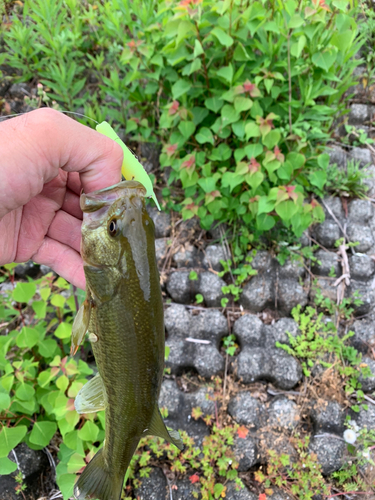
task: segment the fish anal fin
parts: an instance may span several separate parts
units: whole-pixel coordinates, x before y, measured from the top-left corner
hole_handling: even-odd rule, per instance
[[[104,500],[120,500],[121,495],[122,493],[124,477],[116,476],[113,471],[109,471],[106,467],[102,449],[100,449],[86,467],[74,487],[74,495],[77,500],[95,499]]]
[[[77,352],[78,348],[82,342],[89,325],[90,316],[91,308],[91,301],[88,297],[82,304],[78,311],[73,323],[72,330],[72,335],[71,354],[73,355]]]
[[[163,420],[158,407],[156,405],[151,422],[148,429],[144,431],[143,435],[153,435],[164,439],[173,444],[182,451],[184,449],[184,445],[178,431],[166,427],[166,426]]]
[[[104,385],[102,380],[99,374],[88,381],[81,389],[77,395],[74,402],[76,411],[80,414],[85,413],[92,413],[100,411],[105,409],[107,404],[107,399]]]

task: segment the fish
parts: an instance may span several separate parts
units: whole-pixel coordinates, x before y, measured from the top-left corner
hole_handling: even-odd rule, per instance
[[[105,410],[105,444],[95,455],[82,472],[74,486],[74,495],[77,500],[97,499],[102,500],[120,500],[125,474],[141,438],[148,435],[164,438],[182,450],[183,444],[179,433],[165,426],[158,407],[158,401],[164,369],[165,341],[162,295],[155,253],[154,225],[146,210],[145,201],[146,189],[138,181],[122,181],[114,186],[80,196],[80,204],[83,214],[81,252],[86,280],[86,298],[78,312],[72,327],[72,354],[76,352],[86,333],[88,332],[99,373],[83,386],[75,400],[76,411],[81,414]]]

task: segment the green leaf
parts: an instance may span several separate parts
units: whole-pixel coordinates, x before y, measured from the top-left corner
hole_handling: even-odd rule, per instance
[[[74,453],[70,458],[67,464],[67,469],[68,473],[74,474],[84,467],[86,464],[83,458],[78,453]]]
[[[260,196],[258,203],[258,215],[262,214],[263,213],[268,213],[272,211],[275,207],[275,201],[271,200],[269,200],[267,196]]]
[[[35,393],[35,389],[29,383],[21,382],[21,383],[18,387],[15,392],[15,395],[21,400],[25,401],[29,400],[33,397]]]
[[[31,348],[37,344],[39,340],[40,336],[39,332],[36,329],[25,326],[21,329],[21,333],[17,336],[16,341],[16,345],[21,348]]]
[[[312,57],[312,61],[314,65],[321,68],[326,71],[328,71],[335,61],[337,56],[337,49],[332,47],[322,51],[314,53]]]
[[[303,35],[301,35],[298,39],[298,41],[292,44],[291,47],[291,53],[294,57],[299,58],[303,50],[306,45],[307,40],[305,36]]]
[[[221,77],[225,80],[230,84],[232,82],[233,76],[233,67],[230,63],[228,66],[220,68],[216,73],[217,77]]]
[[[263,144],[270,150],[273,149],[276,144],[280,141],[281,135],[279,131],[277,130],[271,130],[262,140]]]
[[[285,200],[278,204],[275,208],[276,211],[280,218],[285,221],[289,221],[298,210],[298,205],[291,200]]]
[[[236,136],[243,140],[245,137],[245,121],[241,120],[230,125],[233,131],[233,132]]]
[[[252,121],[249,121],[245,126],[246,140],[248,140],[251,138],[256,137],[260,137],[261,133],[260,135],[259,125]]]
[[[310,183],[315,186],[319,188],[318,189],[322,190],[327,180],[327,175],[326,171],[322,170],[318,170],[311,172],[309,176]]]
[[[184,137],[186,139],[188,139],[194,132],[196,127],[194,123],[191,121],[183,121],[179,124],[178,128],[181,133]]]
[[[250,161],[251,158],[255,158],[258,156],[263,153],[263,146],[259,143],[255,143],[257,144],[251,144],[247,145],[244,149],[244,151]]]
[[[297,28],[303,25],[304,23],[304,19],[298,14],[294,14],[291,18],[288,24],[288,28],[290,29]]]
[[[99,431],[99,429],[92,421],[88,420],[84,425],[78,432],[78,436],[80,440],[95,442],[97,438]]]
[[[2,457],[4,458],[0,458],[0,476],[3,475],[7,475],[17,470],[17,464],[6,457]]]
[[[202,46],[199,40],[196,39],[195,42],[194,48],[194,52],[193,55],[195,59],[197,57],[204,53],[203,47]]]
[[[215,27],[211,32],[211,34],[215,36],[218,40],[220,44],[226,47],[230,47],[233,43],[233,38],[229,35],[224,32],[221,28]]]
[[[201,127],[198,132],[195,136],[196,141],[201,144],[208,143],[214,144],[214,138],[210,129],[206,127]]]
[[[228,160],[231,156],[232,155],[232,151],[230,147],[225,143],[221,143],[218,147],[213,149],[209,157],[208,158],[213,161],[224,161]]]
[[[220,483],[216,483],[214,487],[214,493],[215,499],[218,499],[221,495],[221,494],[224,490],[224,485]]]
[[[244,97],[240,96],[236,96],[234,100],[234,106],[236,110],[236,111],[240,112],[249,110],[252,107],[253,101],[249,98]]]
[[[239,42],[233,54],[233,59],[240,62],[242,61],[246,61],[250,60],[250,57],[247,52],[245,48],[242,43]]]
[[[15,427],[3,427],[0,433],[0,458],[8,456],[9,452],[19,444],[24,437],[27,431],[27,426],[22,425]]]
[[[63,295],[59,294],[53,294],[53,295],[50,302],[51,302],[52,305],[56,307],[63,308],[65,304],[66,300],[66,299]]]
[[[46,387],[55,377],[56,376],[51,373],[51,369],[49,369],[39,373],[38,378],[37,378],[39,386],[42,388]]]
[[[268,231],[269,230],[275,225],[275,218],[264,213],[259,215],[258,215],[256,219],[256,223],[258,230],[264,231]]]
[[[333,0],[332,3],[333,7],[334,6],[343,12],[345,12],[347,9],[348,4],[348,0]]]
[[[234,106],[229,104],[225,104],[222,109],[221,112],[222,119],[223,121],[223,125],[225,126],[238,121],[240,118],[240,116],[238,112],[234,107]]]
[[[5,393],[0,393],[0,411],[4,410],[9,408],[11,400],[10,399],[9,395]]]
[[[198,180],[198,183],[201,187],[205,193],[210,193],[216,189],[216,179],[213,177],[209,177],[207,178],[203,178]]]
[[[44,339],[39,343],[38,348],[40,355],[46,358],[50,358],[54,356],[56,353],[56,349],[58,349],[58,345],[55,339],[47,338],[48,339]]]
[[[55,422],[47,421],[36,421],[34,425],[30,435],[30,442],[43,447],[47,446],[50,442],[57,429],[57,426]]]
[[[56,481],[60,490],[63,495],[64,500],[68,500],[71,497],[73,497],[73,493],[74,485],[76,480],[76,476],[73,474],[62,474],[57,477]]]
[[[54,335],[58,338],[63,339],[68,338],[71,336],[72,330],[72,324],[67,323],[65,322],[61,322],[58,326],[54,333]]]
[[[45,301],[43,300],[39,300],[41,301],[33,301],[32,306],[33,309],[36,315],[36,318],[39,319],[44,319],[46,315],[46,309],[47,305]]]
[[[18,282],[15,288],[12,293],[13,299],[18,302],[23,303],[28,303],[29,300],[33,297],[36,292],[36,287],[35,283],[31,282],[23,283],[25,282]]]
[[[224,103],[224,101],[220,98],[216,96],[212,97],[205,100],[205,105],[207,108],[215,113],[217,113],[222,107]]]
[[[248,174],[245,176],[246,182],[253,188],[251,189],[255,189],[263,182],[264,178],[264,174],[261,172],[259,171],[252,174]]]
[[[172,87],[172,93],[173,99],[177,99],[181,96],[187,93],[191,88],[191,84],[188,80],[179,79]]]
[[[225,172],[222,178],[222,185],[224,188],[229,186],[231,191],[237,186],[242,183],[244,179],[244,175],[239,175],[234,172]]]
[[[209,114],[209,113],[208,109],[201,107],[193,107],[191,111],[192,111],[193,117],[193,122],[196,126],[200,124]]]

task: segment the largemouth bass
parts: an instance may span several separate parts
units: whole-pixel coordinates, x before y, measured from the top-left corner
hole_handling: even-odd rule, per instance
[[[75,406],[78,413],[94,412],[105,409],[105,443],[86,467],[75,485],[74,494],[77,499],[120,500],[125,472],[142,436],[153,435],[166,439],[182,449],[182,442],[178,432],[166,428],[159,411],[158,400],[163,375],[165,344],[162,299],[154,245],[154,225],[146,210],[144,199],[147,190],[137,181],[124,181],[112,187],[81,196],[81,207],[83,215],[81,251],[87,284],[87,299],[81,307],[73,324],[72,351],[76,351],[84,335],[88,331],[99,373],[84,386],[76,397]]]

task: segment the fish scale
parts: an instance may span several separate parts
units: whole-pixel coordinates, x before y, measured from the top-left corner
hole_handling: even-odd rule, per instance
[[[165,341],[161,289],[155,254],[154,226],[145,208],[144,199],[145,189],[136,181],[126,181],[114,186],[82,197],[81,206],[84,213],[81,248],[87,285],[88,297],[73,326],[72,347],[75,352],[87,328],[95,340],[92,345],[99,374],[86,384],[77,396],[75,405],[78,412],[97,411],[105,407],[105,444],[84,470],[75,486],[75,497],[80,500],[95,498],[102,500],[118,500],[121,494],[125,473],[141,437],[148,434],[163,437],[182,449],[183,445],[177,432],[165,428],[157,405],[163,373]]]

